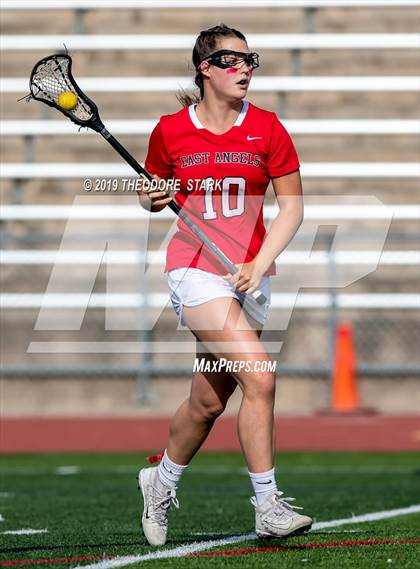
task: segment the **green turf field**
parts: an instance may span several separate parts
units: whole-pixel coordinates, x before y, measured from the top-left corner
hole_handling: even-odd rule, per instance
[[[140,560],[133,564],[113,566],[186,568],[253,567],[293,568],[298,567],[359,568],[420,568],[420,543],[371,543],[376,541],[420,540],[420,512],[376,521],[365,521],[313,530],[306,535],[282,540],[258,540],[246,535],[254,531],[253,509],[249,501],[251,488],[242,457],[237,454],[209,454],[201,453],[194,460],[181,481],[178,492],[180,509],[171,511],[169,538],[166,547],[157,549],[147,546],[140,530],[141,495],[137,492],[136,479],[138,467],[146,465],[144,455],[120,454],[13,455],[0,457],[1,484],[0,493],[0,537],[2,566],[35,566],[72,567],[97,564],[106,557],[104,568],[110,557],[137,556],[187,545],[197,550],[197,543],[204,543],[201,555],[173,557],[162,559]],[[286,453],[277,456],[277,480],[287,496],[293,496],[318,523],[407,507],[420,503],[420,461],[414,454]],[[46,533],[23,535],[5,533],[27,528],[48,529]],[[243,535],[236,543],[224,543],[212,548],[207,542]]]

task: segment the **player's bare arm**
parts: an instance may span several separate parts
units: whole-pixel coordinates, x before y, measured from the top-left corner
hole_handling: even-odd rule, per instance
[[[279,207],[279,213],[273,221],[259,252],[252,262],[237,265],[240,270],[233,276],[229,274],[225,277],[242,292],[252,293],[258,287],[265,272],[271,264],[288,245],[297,231],[302,222],[304,209],[303,202],[301,178],[299,170],[271,180]]]
[[[304,214],[304,204],[303,200],[301,178],[299,170],[298,170],[284,176],[272,179],[273,187],[279,207],[279,213],[274,219],[268,231],[257,257],[257,263],[264,273],[267,268],[289,244],[302,223]]]

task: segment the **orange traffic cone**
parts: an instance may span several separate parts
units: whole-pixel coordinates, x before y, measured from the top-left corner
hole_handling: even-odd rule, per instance
[[[350,323],[340,323],[337,329],[335,362],[332,386],[332,394],[331,403],[333,412],[358,412],[360,404],[356,374],[356,357],[353,345],[353,330]]]

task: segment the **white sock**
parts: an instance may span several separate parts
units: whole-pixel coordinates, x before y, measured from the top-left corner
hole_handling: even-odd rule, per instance
[[[176,487],[177,483],[185,469],[186,469],[188,465],[179,465],[171,461],[167,454],[167,450],[165,449],[162,459],[159,464],[158,469],[158,475],[161,482],[167,486]]]
[[[249,474],[253,487],[258,506],[261,505],[270,494],[277,490],[277,486],[275,478],[275,468],[273,467],[272,469],[266,472],[256,473],[249,472]]]

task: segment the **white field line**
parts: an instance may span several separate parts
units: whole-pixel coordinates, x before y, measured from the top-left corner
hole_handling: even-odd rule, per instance
[[[362,523],[386,519],[409,514],[420,512],[420,504],[416,504],[405,508],[401,508],[390,510],[370,513],[343,519],[333,520],[329,522],[321,522],[313,524],[311,531],[318,529],[330,528],[331,527],[336,527],[347,524]]]
[[[156,551],[141,555],[120,557],[88,565],[78,566],[74,569],[111,569],[125,566],[143,561],[147,561],[158,559],[184,557],[193,553],[213,548],[248,541],[253,541],[257,539],[256,533],[250,533],[221,539],[198,542],[170,549]],[[311,531],[332,527],[337,527],[342,525],[368,522],[391,518],[403,515],[411,514],[420,512],[420,504],[402,508],[371,513],[325,522],[320,522],[313,524]]]
[[[225,536],[227,537],[231,535],[230,533],[224,532],[220,532],[214,531],[216,532],[193,532],[189,535],[196,536],[206,536],[213,537],[217,535],[221,536]]]
[[[81,472],[81,468],[78,466],[69,465],[67,466],[63,466],[57,467],[54,473],[57,475],[73,475],[78,474]]]
[[[36,529],[26,528],[28,529],[12,530],[11,530],[0,532],[0,534],[7,535],[30,535],[44,533],[48,533],[48,529]]]
[[[161,550],[141,555],[133,556],[117,557],[113,559],[88,565],[77,566],[75,569],[112,569],[116,567],[121,567],[143,561],[148,561],[158,559],[184,557],[192,553],[201,551],[213,548],[246,541],[251,541],[256,539],[256,534],[252,533],[248,534],[244,534],[221,539],[200,542],[196,542],[171,549]]]

